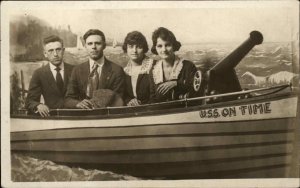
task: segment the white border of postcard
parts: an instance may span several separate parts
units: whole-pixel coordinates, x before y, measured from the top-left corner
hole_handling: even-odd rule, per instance
[[[159,181],[152,180],[146,181],[105,181],[101,182],[97,181],[93,182],[21,182],[16,183],[10,180],[11,171],[10,160],[10,138],[9,95],[9,69],[9,34],[8,30],[9,26],[9,14],[20,10],[33,9],[57,9],[75,9],[79,10],[86,9],[137,9],[160,8],[231,8],[248,7],[259,8],[263,6],[270,8],[287,7],[291,9],[291,14],[295,19],[293,24],[296,34],[298,31],[298,38],[294,38],[299,41],[299,1],[293,1],[220,1],[199,2],[193,1],[165,1],[161,2],[155,1],[126,1],[122,2],[106,1],[97,2],[93,1],[87,1],[83,2],[77,1],[73,2],[67,1],[61,2],[57,1],[53,2],[48,1],[46,2],[39,1],[25,2],[19,1],[1,2],[1,40],[1,99],[1,155],[1,183],[3,187],[299,187],[299,179],[295,178],[269,179],[246,179],[190,180],[185,180],[171,181],[167,180]]]

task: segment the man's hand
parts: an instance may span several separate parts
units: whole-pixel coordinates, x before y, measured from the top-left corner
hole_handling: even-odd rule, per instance
[[[141,103],[141,101],[140,101],[135,98],[131,99],[127,104],[127,106],[139,106]]]
[[[177,81],[170,81],[163,83],[158,86],[157,91],[159,94],[164,95],[168,92],[168,91],[177,86]]]
[[[83,109],[93,109],[93,103],[89,100],[87,99],[85,99],[83,100],[76,105],[76,108]]]
[[[43,104],[39,104],[36,108],[37,108],[37,112],[43,117],[47,117],[50,116],[49,111],[49,110],[48,106]]]

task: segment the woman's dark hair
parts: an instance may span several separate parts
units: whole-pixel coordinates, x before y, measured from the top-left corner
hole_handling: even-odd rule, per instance
[[[106,42],[105,36],[103,32],[97,29],[91,29],[87,31],[83,36],[84,41],[86,41],[87,38],[92,35],[99,35],[105,43],[105,40]]]
[[[149,50],[147,42],[145,37],[141,32],[137,31],[133,31],[129,33],[128,33],[124,40],[124,42],[122,48],[125,53],[127,52],[127,47],[128,43],[130,45],[134,45],[141,46],[143,48],[143,52],[145,53]]]
[[[171,43],[173,47],[174,51],[178,51],[180,49],[181,45],[182,44],[178,41],[176,39],[175,35],[169,30],[163,27],[160,27],[154,31],[152,35],[153,47],[152,45],[151,52],[157,55],[156,47],[157,43],[157,39],[160,38],[165,41],[167,41]]]

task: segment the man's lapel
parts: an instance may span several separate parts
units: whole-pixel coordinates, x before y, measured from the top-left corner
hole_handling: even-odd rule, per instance
[[[63,91],[65,95],[68,85],[69,78],[71,74],[71,66],[69,64],[65,63],[64,64],[64,87]]]
[[[53,76],[52,72],[51,72],[49,62],[46,66],[44,70],[46,79],[48,81],[49,87],[53,89],[55,91],[59,93],[60,93],[59,89],[57,87],[55,79]]]
[[[88,78],[90,73],[90,68],[89,61],[88,61],[86,62],[85,63],[83,67],[82,65],[82,68],[80,72],[81,72],[81,75],[79,75],[80,77],[85,90],[86,90],[88,82]]]
[[[105,58],[104,63],[104,64],[102,68],[99,84],[99,89],[103,89],[106,88],[106,87],[108,83],[111,78],[112,70],[111,63],[107,60]]]

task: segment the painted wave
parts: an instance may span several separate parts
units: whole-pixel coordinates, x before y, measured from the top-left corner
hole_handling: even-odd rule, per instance
[[[11,154],[11,178],[13,182],[39,182],[62,181],[105,181],[128,180],[141,180],[138,178],[127,175],[117,174],[112,172],[96,170],[96,169],[91,170],[79,168],[71,168],[67,166],[55,164],[56,163],[46,160],[42,160],[29,157],[24,155],[16,154]]]

